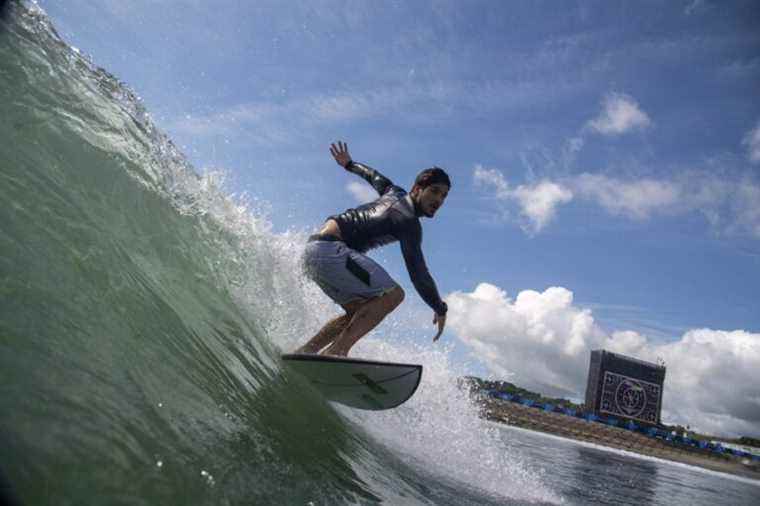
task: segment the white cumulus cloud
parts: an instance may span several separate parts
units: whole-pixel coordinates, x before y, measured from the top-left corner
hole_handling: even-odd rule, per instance
[[[449,309],[448,324],[455,333],[490,370],[494,376],[551,395],[584,398],[590,351],[601,348],[653,362],[662,357],[667,365],[663,404],[663,417],[666,421],[690,425],[704,431],[725,434],[760,435],[760,395],[757,391],[757,372],[760,368],[760,334],[739,330],[730,331],[706,329],[692,329],[670,343],[655,343],[635,331],[621,330],[608,333],[595,322],[591,310],[574,305],[572,291],[562,287],[552,287],[541,292],[525,289],[513,299],[493,284],[481,283],[471,292],[454,292],[446,297]]]
[[[579,198],[596,202],[612,215],[622,215],[633,219],[644,220],[656,215],[682,215],[695,212],[702,214],[711,226],[720,233],[745,234],[760,239],[760,185],[753,178],[724,179],[695,172],[687,172],[670,179],[651,179],[627,180],[596,174],[582,174],[565,182]]]
[[[747,146],[748,152],[748,156],[751,162],[756,163],[760,163],[760,123],[754,128],[754,129],[747,133],[743,140],[743,144]]]
[[[484,187],[499,200],[517,203],[520,209],[520,214],[527,221],[522,224],[524,230],[531,232],[537,232],[544,228],[555,216],[557,207],[572,200],[573,194],[571,190],[559,183],[545,180],[529,185],[521,185],[512,189],[500,171],[476,166],[473,176],[476,185]]]
[[[478,185],[490,187],[497,198],[508,198],[510,193],[509,185],[501,172],[495,169],[489,169],[485,168],[480,165],[477,165],[474,170],[473,177],[476,185]]]
[[[637,102],[631,97],[627,95],[618,93],[610,93],[603,99],[603,111],[595,118],[589,121],[587,126],[593,130],[604,135],[618,135],[637,128],[642,129],[649,127],[651,123],[649,116],[641,110]]]
[[[596,201],[612,214],[620,214],[639,219],[647,218],[655,211],[670,209],[681,202],[682,193],[680,185],[670,181],[662,180],[645,179],[630,181],[626,181],[608,177],[604,175],[584,173],[574,179],[573,185],[582,197]]]
[[[738,185],[736,195],[732,200],[736,217],[736,221],[735,226],[741,230],[745,230],[755,237],[760,238],[760,186],[746,181]]]
[[[555,216],[557,207],[561,204],[566,203],[571,201],[573,197],[572,191],[562,185],[548,180],[545,180],[533,185],[521,185],[512,192],[512,196],[520,204],[521,210],[521,214],[529,220],[529,224],[528,228],[534,232],[540,231]]]
[[[560,206],[575,200],[585,200],[599,205],[609,214],[642,221],[658,215],[675,216],[698,213],[704,216],[710,226],[719,233],[744,234],[760,239],[760,183],[750,175],[740,178],[722,178],[702,172],[688,171],[663,179],[647,178],[634,179],[613,177],[603,174],[585,173],[556,180],[544,179],[536,183],[511,186],[502,173],[495,169],[487,169],[477,165],[473,174],[474,183],[483,190],[485,194],[496,199],[505,211],[515,205],[522,219],[519,225],[528,233],[538,233],[556,218]]]
[[[354,198],[358,203],[366,203],[375,200],[378,196],[377,192],[369,185],[365,183],[353,181],[346,185],[346,189]]]

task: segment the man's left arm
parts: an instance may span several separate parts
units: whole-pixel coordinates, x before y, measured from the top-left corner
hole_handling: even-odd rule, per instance
[[[448,308],[445,302],[441,299],[435,283],[427,268],[421,248],[421,230],[418,228],[400,239],[401,250],[412,282],[415,288],[424,301],[434,310],[435,314],[433,323],[438,325],[438,332],[433,340],[436,341],[440,336],[443,330],[445,323],[446,315]]]

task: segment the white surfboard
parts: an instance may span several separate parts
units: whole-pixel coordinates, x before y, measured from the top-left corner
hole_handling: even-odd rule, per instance
[[[313,386],[328,400],[354,408],[369,410],[383,410],[397,407],[409,399],[415,392],[421,379],[422,365],[392,363],[351,358],[305,354],[286,354],[281,357],[289,366],[308,379]]]

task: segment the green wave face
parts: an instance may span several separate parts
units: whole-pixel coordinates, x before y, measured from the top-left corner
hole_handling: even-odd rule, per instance
[[[317,329],[327,308],[314,286],[304,282],[297,261],[304,236],[271,233],[265,219],[225,194],[215,175],[199,177],[167,137],[158,131],[134,93],[62,41],[38,6],[11,1],[0,21],[0,337],[0,469],[23,504],[372,504],[502,504],[516,494],[531,501],[551,496],[529,472],[511,467],[503,450],[479,428],[477,413],[458,392],[444,355],[437,367],[427,368],[420,390],[406,408],[373,416],[338,410],[321,400],[300,378],[283,368],[278,356]],[[406,348],[381,353],[388,359],[425,359]]]
[[[303,394],[305,386],[280,371],[267,329],[277,328],[269,307],[285,290],[275,279],[294,269],[278,268],[266,238],[249,219],[244,237],[212,216],[211,207],[234,213],[234,205],[195,174],[169,140],[158,132],[135,96],[112,76],[93,65],[62,42],[38,7],[11,4],[0,27],[0,282],[0,433],[4,474],[25,504],[107,504],[125,501],[144,504],[362,502],[375,500],[369,486],[354,474],[355,459],[363,444],[328,405]],[[295,273],[280,284],[299,285]],[[243,292],[248,304],[239,304]]]

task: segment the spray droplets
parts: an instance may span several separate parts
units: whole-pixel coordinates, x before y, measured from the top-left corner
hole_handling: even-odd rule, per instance
[[[208,485],[213,487],[215,485],[215,481],[212,475],[208,472],[202,469],[200,474],[202,478],[203,477]]]

